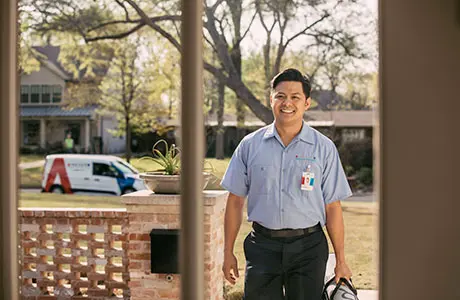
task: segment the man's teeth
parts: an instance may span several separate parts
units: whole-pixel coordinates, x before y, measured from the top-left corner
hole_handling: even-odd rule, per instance
[[[282,109],[280,110],[284,113],[290,113],[294,112],[294,110]]]

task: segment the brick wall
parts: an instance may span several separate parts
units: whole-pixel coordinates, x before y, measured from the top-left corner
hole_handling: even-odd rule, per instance
[[[123,299],[129,299],[129,289],[127,283],[129,279],[127,249],[127,233],[121,228],[126,228],[128,221],[128,216],[125,209],[98,209],[98,211],[76,209],[19,209],[22,254],[20,261],[22,268],[22,299],[33,300],[53,300],[70,299],[77,300],[84,299],[88,300]]]
[[[129,248],[129,261],[131,300],[160,299],[180,299],[180,276],[175,274],[171,276],[167,274],[152,274],[150,262],[150,233],[152,229],[180,229],[180,195],[150,195],[145,191],[140,191],[123,197],[123,201],[127,206],[129,225],[123,232],[128,234]],[[205,299],[218,300],[223,299],[223,285],[224,279],[222,274],[223,252],[223,220],[227,193],[219,191],[204,191],[204,232],[205,284],[204,288],[205,294]]]

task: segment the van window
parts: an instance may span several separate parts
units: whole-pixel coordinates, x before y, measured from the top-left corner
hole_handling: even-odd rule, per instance
[[[117,161],[113,162],[113,163],[117,169],[118,168],[122,173],[127,174],[138,174],[138,172],[132,169],[132,168],[125,164],[121,162]]]
[[[113,167],[107,164],[101,163],[93,163],[93,175],[103,176],[114,177],[118,177],[118,173],[116,169]]]

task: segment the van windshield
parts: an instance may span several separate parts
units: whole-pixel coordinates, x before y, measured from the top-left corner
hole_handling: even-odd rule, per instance
[[[122,173],[127,174],[138,174],[139,172],[137,170],[130,166],[120,161],[115,161],[114,164]]]

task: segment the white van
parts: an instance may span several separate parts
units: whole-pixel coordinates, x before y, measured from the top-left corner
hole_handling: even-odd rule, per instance
[[[132,166],[123,160],[115,156],[103,155],[65,154],[47,155],[42,180],[42,192],[61,193],[89,192],[103,193],[117,195],[127,194],[135,191],[147,189],[143,181],[139,177],[139,172]]]

